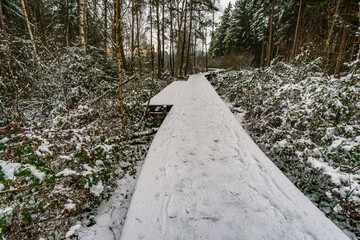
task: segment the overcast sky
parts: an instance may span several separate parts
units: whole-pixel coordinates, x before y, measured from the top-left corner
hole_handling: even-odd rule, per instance
[[[235,0],[220,0],[220,4],[221,8],[220,11],[223,12],[223,11],[227,6],[230,1],[233,5],[235,2]]]

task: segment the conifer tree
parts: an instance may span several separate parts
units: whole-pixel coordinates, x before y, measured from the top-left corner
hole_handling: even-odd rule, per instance
[[[226,50],[224,43],[230,24],[232,5],[230,1],[228,5],[225,9],[223,14],[221,18],[220,26],[218,27],[213,35],[213,37],[210,51],[213,56],[223,56]]]

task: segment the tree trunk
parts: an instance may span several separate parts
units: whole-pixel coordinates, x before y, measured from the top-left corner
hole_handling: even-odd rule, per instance
[[[141,71],[142,66],[141,57],[141,53],[140,49],[141,51],[140,44],[140,34],[139,17],[139,8],[138,4],[140,3],[136,2],[138,0],[135,0],[136,19],[137,31],[136,35],[137,41],[137,50],[138,58],[139,70]]]
[[[165,3],[164,3],[165,1],[163,0],[162,3],[162,68],[165,69]]]
[[[347,34],[346,29],[345,22],[343,22],[343,31],[340,46],[339,53],[338,53],[336,65],[334,73],[335,76],[338,76],[340,72],[341,68],[343,64],[344,55],[344,51],[346,44]]]
[[[81,44],[84,52],[86,55],[86,44],[85,31],[84,27],[85,23],[85,0],[79,0],[79,29]]]
[[[179,75],[182,75],[183,66],[184,62],[184,57],[186,45],[186,31],[187,15],[188,6],[187,8],[187,2],[186,0],[185,11],[184,23],[183,36],[183,42],[181,50],[181,59],[179,69]]]
[[[329,60],[330,50],[330,42],[332,37],[333,31],[335,25],[336,19],[338,12],[340,6],[341,0],[338,0],[337,3],[333,19],[329,32],[329,34],[326,42],[325,51],[326,55],[325,60],[324,71],[326,71]]]
[[[122,31],[123,33],[122,23],[122,19],[120,17],[120,13],[122,12],[122,8],[123,4],[122,0],[119,0],[119,5],[118,9],[119,13],[118,20],[119,21],[118,25],[118,29],[119,45],[121,57],[122,65],[123,68],[126,72],[128,69],[126,57],[124,50],[123,40],[123,36]]]
[[[22,8],[24,15],[24,16],[26,23],[28,32],[32,43],[33,51],[34,58],[37,63],[39,71],[40,69],[41,71],[41,66],[39,60],[38,53],[36,45],[31,28],[27,13],[25,4],[24,0],[21,0]]]
[[[66,47],[69,47],[69,21],[70,23],[69,18],[69,0],[66,0],[66,21],[65,19],[66,23],[65,21],[66,28],[65,39]]]
[[[197,41],[196,34],[194,34],[194,43],[193,54],[194,52],[193,58],[193,62],[194,60],[193,66],[195,73],[196,74],[197,74],[197,70],[196,59],[196,53]],[[197,29],[196,27],[198,26],[195,26],[195,29]]]
[[[262,44],[261,59],[260,66],[263,67],[264,67],[264,63],[265,53],[265,39],[263,39]]]
[[[90,38],[89,21],[89,19],[87,13],[87,6],[88,0],[84,0],[84,21],[85,19],[84,23],[85,23],[84,27],[85,35],[85,43],[87,47],[87,45],[88,39]]]
[[[294,41],[292,51],[292,55],[293,59],[295,57],[297,53],[296,52],[297,40],[298,36],[298,32],[300,21],[301,17],[300,19],[302,7],[302,0],[300,0],[300,3],[298,12],[296,28],[294,37]]]
[[[35,18],[36,18],[38,32],[38,36],[40,36],[43,43],[45,43],[46,39],[45,38],[45,24],[43,12],[43,8],[42,1],[40,0],[34,0],[33,2]]]
[[[135,28],[135,4],[135,0],[131,0],[132,5],[131,8],[131,67],[133,72],[134,72],[135,66],[134,56],[135,38],[134,34]]]
[[[190,19],[189,32],[188,39],[187,56],[187,60],[185,70],[185,77],[187,74],[187,72],[189,64],[190,56],[191,40],[192,24],[193,7],[193,0],[190,0]]]
[[[173,12],[172,6],[172,2],[171,0],[169,1],[170,3],[170,67],[171,73],[174,77],[174,54],[173,37],[173,16],[172,12]]]
[[[180,63],[181,57],[181,53],[180,55],[181,49],[181,41],[182,43],[181,33],[182,25],[184,21],[184,10],[186,10],[187,2],[186,0],[184,1],[182,1],[182,5],[180,13],[176,16],[178,16],[177,20],[178,24],[178,38],[177,42],[176,59],[176,63],[174,63],[174,70],[175,76],[176,78],[179,74]],[[179,9],[179,6],[178,7]]]
[[[161,37],[160,22],[159,4],[159,0],[156,0],[156,9],[157,27],[157,37],[158,42],[157,46],[158,50],[157,54],[158,56],[158,76],[160,79],[161,75],[162,69],[161,51],[161,42],[160,35]]]
[[[213,1],[212,14],[212,33],[210,34],[214,34],[215,28],[215,0]]]
[[[7,56],[9,62],[10,60],[10,50],[8,44],[9,46],[9,40],[8,40],[6,28],[3,20],[3,17],[1,0],[0,1],[0,22],[3,33],[4,38],[6,42],[7,48],[8,48],[6,52],[7,52]]]
[[[208,69],[208,56],[207,43],[207,39],[206,41],[207,35],[207,27],[205,27],[205,56],[206,70],[207,73]]]
[[[108,9],[107,4],[107,0],[103,0],[104,8],[104,48],[106,53],[108,53],[108,46],[107,48],[108,44],[107,44],[108,42],[108,31],[107,33],[108,25],[107,19],[108,17],[107,13]]]
[[[122,87],[121,68],[120,47],[119,49],[119,46],[119,22],[119,0],[116,0],[116,6],[115,10],[116,20],[116,48],[118,68],[119,89],[120,110],[122,127],[122,131],[124,134],[125,130],[125,117],[123,107]]]
[[[150,0],[150,30],[150,41],[151,61],[152,77],[154,76],[154,70],[155,66],[153,65],[155,65],[154,60],[153,38],[153,26],[152,9],[152,3],[151,1],[153,0]]]
[[[268,48],[267,57],[266,61],[267,59],[267,66],[270,66],[271,60],[272,41],[273,22],[274,12],[274,0],[272,0],[272,7],[271,11],[270,24],[269,39]]]

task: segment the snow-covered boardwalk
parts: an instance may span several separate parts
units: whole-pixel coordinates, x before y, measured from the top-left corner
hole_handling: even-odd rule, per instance
[[[228,108],[202,74],[191,76],[187,82],[177,83],[177,87],[170,87],[162,94],[154,98],[154,103],[158,104],[171,102],[173,106],[154,139],[139,177],[122,232],[121,240],[147,239],[149,240],[202,239],[206,240],[239,239],[249,240],[268,239],[348,239],[344,233],[338,228],[299,191],[263,153],[245,132]],[[167,102],[167,94],[172,99]]]

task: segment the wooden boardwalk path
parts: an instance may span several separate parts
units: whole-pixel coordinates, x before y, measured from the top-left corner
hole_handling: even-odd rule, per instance
[[[348,239],[344,233],[337,227],[298,190],[262,152],[246,133],[206,79],[203,74],[191,76],[188,81],[173,83],[152,99],[151,103],[155,105],[173,105],[155,137],[149,151],[137,183],[135,192],[132,198],[120,239],[125,240],[145,239],[152,240],[170,240],[181,239],[185,240],[200,239],[208,240],[235,239],[254,240],[265,239]]]

